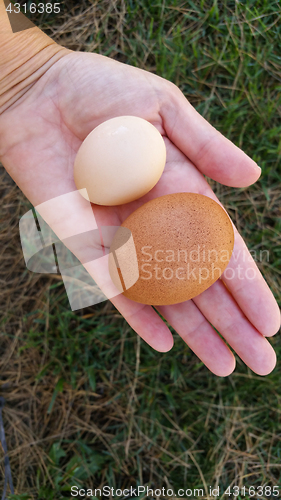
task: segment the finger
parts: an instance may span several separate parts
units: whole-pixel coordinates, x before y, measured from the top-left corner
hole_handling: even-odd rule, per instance
[[[265,336],[272,336],[276,334],[280,327],[280,311],[277,303],[271,291],[256,264],[242,237],[233,224],[235,238],[234,247],[230,261],[226,269],[222,275],[222,279],[245,315],[249,320],[257,329],[261,333]],[[206,194],[219,203],[224,208],[219,200],[208,185]]]
[[[154,310],[151,306],[146,305],[135,302],[122,295],[112,298],[111,301],[135,332],[154,349],[160,352],[168,352],[173,346],[173,337],[168,327]]]
[[[260,375],[267,375],[274,369],[276,362],[276,355],[271,345],[263,336],[247,319],[221,280],[218,280],[208,289],[198,296],[193,299],[195,303],[202,313],[221,334],[229,344],[246,364],[256,373]]]
[[[168,92],[168,98],[164,102],[162,106],[161,113],[166,133],[170,139],[195,165],[202,173],[226,186],[241,187],[250,185],[257,181],[261,173],[260,167],[238,147],[225,137],[203,118],[187,100],[179,89],[173,87],[172,92]]]
[[[235,243],[231,259],[226,269],[222,275],[222,279],[225,284],[246,316],[256,328],[261,333],[265,336],[272,336],[276,334],[280,327],[280,311],[277,303],[265,280],[259,270],[252,255],[250,253],[244,241],[239,233],[235,230]]]
[[[201,312],[191,300],[170,306],[158,306],[157,309],[182,338],[203,363],[215,374],[219,376],[227,376],[232,373],[235,367],[235,358],[230,350],[208,322]]]

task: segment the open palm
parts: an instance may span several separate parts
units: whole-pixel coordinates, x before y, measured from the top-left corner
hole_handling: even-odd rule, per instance
[[[109,207],[93,206],[94,212],[98,225],[120,225],[131,212],[150,199],[174,192],[197,192],[208,196],[218,201],[205,179],[203,174],[224,184],[237,187],[248,186],[258,179],[260,173],[255,163],[200,116],[173,84],[155,75],[99,55],[68,51],[63,57],[51,66],[31,88],[0,115],[0,158],[7,171],[34,206],[76,190],[73,178],[73,167],[76,154],[82,142],[91,130],[107,119],[121,115],[135,115],[150,121],[160,132],[165,140],[167,151],[167,162],[161,179],[149,193],[140,199],[122,206]],[[235,271],[240,266],[245,272],[232,280],[225,274],[207,290],[192,300],[175,305],[156,307],[161,314],[212,372],[223,377],[230,374],[235,366],[235,357],[211,325],[215,327],[249,367],[258,374],[265,375],[273,369],[276,362],[275,353],[265,336],[275,335],[280,326],[280,311],[270,290],[259,272],[240,235],[235,230],[235,247],[229,266]],[[135,331],[156,350],[165,352],[173,346],[173,338],[169,329],[152,307],[131,301],[122,294],[111,300]],[[62,208],[53,223],[48,221],[60,238],[70,236],[72,227],[79,224],[80,231],[87,230],[87,217],[81,196],[73,205]],[[255,278],[247,278],[245,270],[252,268]]]

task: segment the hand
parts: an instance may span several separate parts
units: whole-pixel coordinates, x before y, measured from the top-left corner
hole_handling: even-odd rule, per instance
[[[7,171],[34,206],[56,197],[76,190],[73,178],[73,164],[79,146],[90,131],[102,122],[117,115],[137,115],[149,121],[163,134],[167,150],[167,161],[163,175],[155,187],[141,199],[122,206],[109,207],[93,206],[98,225],[120,225],[131,212],[150,199],[170,193],[187,191],[201,193],[218,201],[202,174],[229,186],[242,187],[253,183],[260,177],[260,169],[249,157],[212,127],[205,119],[198,114],[175,85],[151,73],[123,64],[101,55],[68,51],[66,55],[52,65],[24,95],[4,111],[0,118],[0,158]],[[228,267],[234,269],[235,279],[228,278],[226,273],[208,289],[192,300],[175,305],[156,307],[161,314],[212,372],[221,376],[229,375],[235,368],[235,357],[211,325],[215,327],[246,364],[257,374],[266,375],[272,371],[276,362],[275,352],[265,337],[274,335],[280,327],[280,311],[274,298],[239,234],[235,230],[235,243],[233,255]],[[119,295],[111,301],[135,331],[154,349],[164,352],[170,350],[174,342],[170,330],[151,306],[139,304]],[[66,228],[80,220],[83,227],[86,217],[79,203],[72,210],[60,214],[60,228]],[[239,278],[236,272],[239,265],[245,268],[245,255],[247,268],[255,272],[255,279]]]

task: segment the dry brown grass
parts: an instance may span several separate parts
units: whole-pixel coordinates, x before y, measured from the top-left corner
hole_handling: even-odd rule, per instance
[[[214,487],[219,484],[250,484],[254,482],[279,484],[281,435],[264,423],[266,413],[278,425],[281,413],[281,400],[277,379],[262,382],[249,371],[234,373],[222,397],[220,384],[201,372],[196,359],[187,358],[188,351],[184,351],[179,357],[183,372],[188,365],[188,374],[194,377],[190,386],[183,373],[172,386],[172,392],[181,391],[178,402],[190,393],[190,408],[182,415],[180,407],[171,408],[171,412],[162,404],[163,393],[159,392],[159,421],[141,412],[141,396],[147,389],[149,381],[146,377],[155,362],[145,364],[140,352],[143,347],[109,303],[82,311],[81,315],[93,319],[100,316],[108,325],[120,324],[122,334],[114,340],[118,354],[117,368],[111,368],[108,360],[108,377],[101,372],[94,391],[87,389],[85,373],[78,379],[74,388],[66,379],[62,392],[58,392],[52,411],[48,413],[56,385],[61,375],[51,370],[41,377],[37,376],[50,360],[51,354],[46,342],[46,336],[57,335],[50,330],[49,319],[55,308],[50,302],[50,285],[59,282],[59,276],[42,276],[26,271],[20,244],[18,226],[19,219],[31,206],[1,167],[0,250],[1,254],[0,267],[1,284],[0,297],[1,334],[0,341],[0,390],[6,401],[3,416],[11,467],[17,494],[28,492],[28,498],[36,500],[38,489],[36,471],[41,471],[40,478],[54,487],[54,476],[50,474],[50,451],[52,444],[64,442],[64,449],[67,455],[78,454],[77,441],[80,437],[96,450],[106,451],[112,458],[112,477],[121,477],[123,486],[161,481],[168,488],[171,475],[183,469],[186,481],[194,468],[201,484],[212,481]],[[82,1],[78,3],[70,1],[67,10],[45,29],[56,41],[73,50],[84,50],[104,53],[119,60],[136,64],[150,71],[155,71],[155,58],[151,56],[157,47],[157,41],[144,40],[137,30],[129,36],[125,17],[126,1]],[[281,237],[274,224],[281,219],[281,188],[277,183],[265,187],[260,183],[248,189],[236,190],[211,182],[239,229],[253,249],[268,248],[271,253],[271,261],[258,263],[277,299],[281,302],[281,278],[280,265],[275,265],[278,254],[271,251],[281,249]],[[223,429],[214,438],[214,445],[210,446],[207,459],[212,465],[212,472],[200,465],[209,438],[220,425]],[[247,405],[247,389],[253,382],[260,387],[262,396],[255,404]],[[42,334],[42,345],[26,347],[29,332],[37,328]],[[135,358],[130,366],[125,359],[126,341],[131,344]],[[100,487],[108,483],[108,466],[100,466]],[[195,104],[204,101],[200,84],[198,90],[189,94]],[[95,338],[96,344],[109,350],[113,347],[106,338]],[[3,454],[0,447],[0,492],[3,485]],[[200,30],[205,25],[190,20],[190,29]],[[234,404],[225,404],[225,394],[232,391]],[[87,481],[88,488],[97,486],[92,478]],[[184,15],[183,2],[177,7],[179,14]],[[180,73],[175,74],[175,83],[182,83]],[[267,402],[263,383],[272,399]],[[167,33],[168,38],[177,25],[172,25]],[[195,413],[192,424],[188,419],[191,411]],[[219,85],[215,89],[221,99]],[[185,452],[179,447],[185,442]],[[263,419],[257,424],[259,413]],[[278,338],[272,341],[278,347]],[[147,406],[153,406],[153,397]],[[122,437],[117,439],[119,429]],[[206,101],[209,110],[211,101]]]
[[[194,464],[203,485],[207,483],[197,459],[205,451],[198,443],[199,436],[181,427],[163,411],[163,415],[169,419],[172,427],[157,423],[160,436],[156,440],[146,431],[153,423],[149,417],[138,415],[138,394],[143,384],[122,360],[122,348],[119,367],[116,375],[127,372],[126,385],[116,390],[116,384],[107,380],[98,383],[95,391],[85,390],[85,376],[80,378],[75,388],[65,382],[62,393],[57,394],[56,401],[52,413],[48,412],[59,376],[48,374],[38,380],[37,376],[49,360],[49,353],[33,347],[20,351],[25,345],[29,328],[34,328],[33,320],[43,318],[42,311],[49,309],[48,289],[51,283],[58,280],[60,276],[42,276],[26,271],[19,240],[18,220],[29,208],[29,203],[2,169],[1,182],[2,193],[1,220],[2,224],[0,269],[2,286],[1,290],[0,313],[2,319],[0,372],[1,376],[1,394],[5,397],[4,422],[11,468],[17,493],[30,491],[30,499],[37,499],[37,483],[35,472],[39,470],[47,483],[52,487],[54,479],[49,472],[50,459],[48,454],[52,444],[69,439],[69,446],[64,448],[69,455],[74,452],[78,435],[97,450],[106,450],[126,478],[126,486],[134,484],[136,479],[131,473],[132,468],[138,471],[140,484],[165,479],[168,488],[170,473],[184,467],[188,478],[188,470]],[[201,401],[206,407],[204,428],[206,432],[224,419],[224,429],[208,459],[216,463],[213,475],[214,487],[232,478],[231,485],[242,485],[262,477],[262,483],[269,482],[274,485],[281,470],[274,455],[271,463],[272,447],[281,442],[281,437],[273,431],[266,431],[261,427],[251,425],[251,420],[257,412],[269,411],[260,404],[253,408],[237,406],[230,407]],[[258,189],[251,192],[245,189],[236,194],[227,188],[219,186],[218,193],[235,219],[242,232],[247,232],[247,212],[263,213],[264,218],[279,214],[281,197],[281,192],[277,189],[272,190],[269,202]],[[281,283],[280,273],[273,272],[269,263],[262,263],[261,268],[275,293],[280,297]],[[108,323],[116,321],[117,312],[107,302],[100,310],[86,309],[84,316],[103,315]],[[189,446],[188,451],[179,454],[169,450],[169,443],[188,438]],[[115,425],[127,430],[123,441],[114,442],[115,434],[111,427]],[[280,235],[273,234],[272,244],[280,245]],[[139,372],[139,346],[138,342],[135,373]],[[105,471],[99,484],[99,488],[108,483]],[[87,481],[87,488],[97,487],[94,478]],[[276,395],[277,408],[281,406],[280,395]],[[48,335],[49,324],[47,320],[44,329]],[[245,442],[245,451],[241,451],[241,440]],[[0,471],[4,472],[0,453]],[[238,215],[243,211],[245,221]],[[198,416],[195,427],[203,417]],[[28,318],[28,312],[34,313]],[[139,448],[145,450],[139,454]]]

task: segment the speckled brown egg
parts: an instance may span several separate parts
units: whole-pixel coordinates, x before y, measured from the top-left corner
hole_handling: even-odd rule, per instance
[[[170,305],[188,300],[200,294],[214,283],[221,275],[227,266],[231,256],[234,244],[234,232],[230,218],[222,207],[208,196],[192,193],[177,193],[163,196],[152,200],[140,207],[127,218],[116,233],[110,248],[109,269],[112,280],[120,291],[127,297],[139,303],[154,305]],[[131,233],[132,238],[128,238],[129,232],[121,228],[127,228]]]

